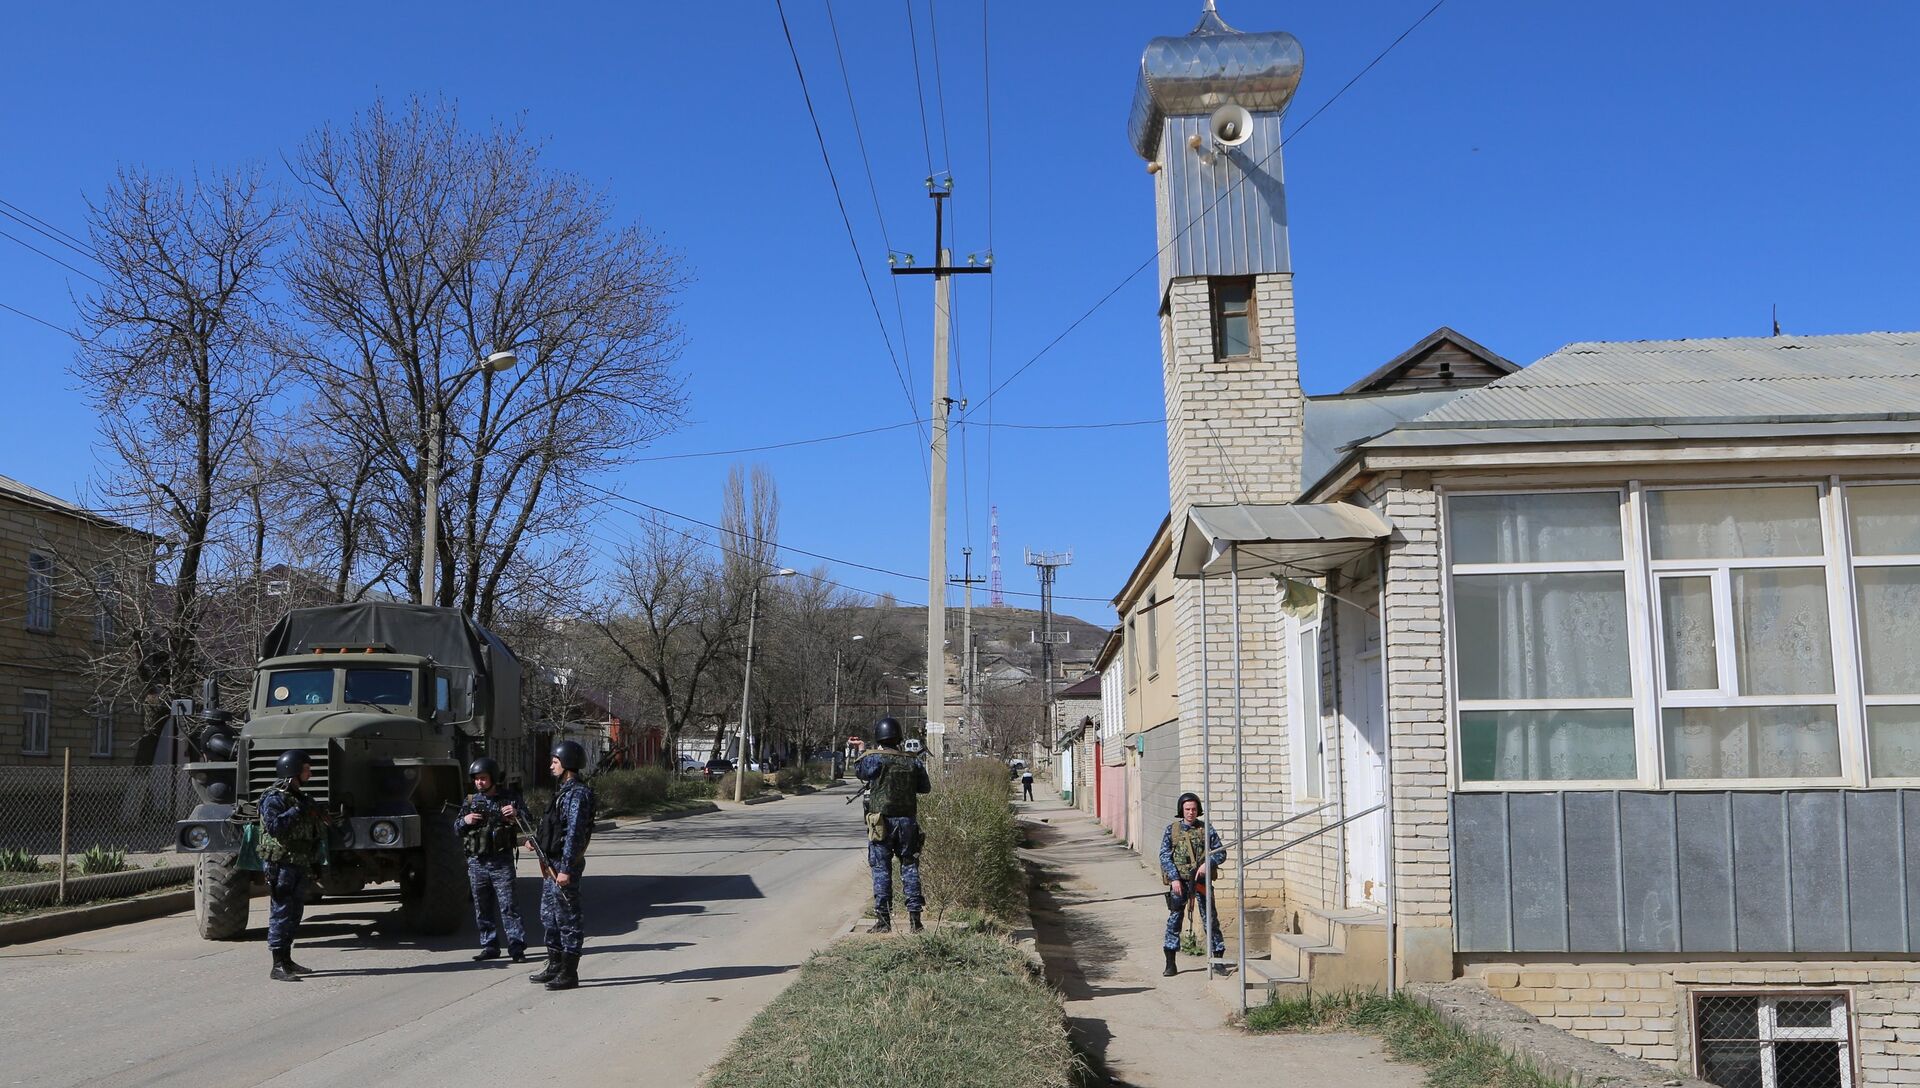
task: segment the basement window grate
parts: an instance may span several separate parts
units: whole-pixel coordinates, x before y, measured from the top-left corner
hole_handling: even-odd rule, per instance
[[[1853,1088],[1847,998],[1842,994],[1800,992],[1773,994],[1697,994],[1694,1019],[1696,1075],[1722,1088]]]

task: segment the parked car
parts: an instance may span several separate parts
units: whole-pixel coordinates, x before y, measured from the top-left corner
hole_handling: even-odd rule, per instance
[[[678,760],[678,771],[683,774],[692,774],[703,773],[705,766],[704,762],[694,757],[682,755]]]
[[[735,764],[730,760],[722,758],[709,759],[704,766],[706,777],[716,777],[735,770]]]

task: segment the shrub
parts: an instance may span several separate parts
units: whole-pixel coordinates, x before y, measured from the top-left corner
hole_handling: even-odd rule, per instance
[[[100,874],[120,872],[127,869],[125,850],[107,848],[96,844],[88,848],[80,857],[79,867],[82,874]]]
[[[834,764],[830,761],[815,761],[806,764],[806,780],[815,784],[830,785],[837,781],[837,777],[834,771]]]
[[[919,815],[927,839],[922,854],[922,879],[927,898],[938,912],[967,908],[1001,920],[1011,916],[1024,895],[1022,871],[1015,851],[1020,839],[1002,765],[991,759],[976,759],[947,767],[936,781],[934,791],[920,800]]]
[[[794,765],[789,765],[781,768],[773,774],[773,780],[775,787],[784,792],[793,792],[806,783],[807,777],[805,768]]]
[[[10,847],[0,851],[0,872],[36,873],[42,871],[42,867],[35,855],[22,849]]]
[[[644,767],[611,771],[595,777],[592,781],[598,812],[605,815],[632,814],[659,807],[671,798],[675,778],[663,768]]]
[[[737,775],[744,775],[744,782],[741,788],[742,800],[755,797],[765,792],[766,786],[765,780],[759,772],[747,771],[733,771],[722,775],[717,781],[714,796],[723,800],[732,800],[736,790],[735,781]]]

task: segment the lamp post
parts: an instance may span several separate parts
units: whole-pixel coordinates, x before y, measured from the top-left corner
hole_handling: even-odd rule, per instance
[[[832,718],[834,742],[836,746],[840,745],[839,737],[840,733],[839,714],[842,654],[842,648],[836,648],[836,660],[834,674],[833,703],[833,711]],[[854,634],[848,641],[856,642],[864,640],[865,636],[861,634]]]
[[[438,514],[438,489],[440,480],[441,432],[445,426],[439,391],[436,387],[429,424],[429,449],[425,467],[425,508],[423,520],[423,551],[419,590],[421,605],[434,605],[437,566]],[[457,393],[460,387],[476,376],[503,372],[518,364],[517,355],[511,350],[493,352],[481,364],[463,371],[450,394]]]
[[[754,580],[750,602],[749,622],[740,717],[740,750],[734,773],[736,781],[734,801],[738,803],[744,800],[744,775],[748,769],[750,700],[754,634],[760,586],[765,580],[775,577],[792,577],[798,573],[794,569],[783,568],[777,571],[758,575]]]

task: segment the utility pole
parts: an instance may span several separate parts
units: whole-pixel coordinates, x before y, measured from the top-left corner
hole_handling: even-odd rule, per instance
[[[943,178],[929,177],[925,182],[935,207],[934,265],[926,268],[913,267],[910,253],[902,263],[889,256],[894,275],[932,275],[934,279],[934,343],[930,477],[929,580],[926,681],[927,695],[926,711],[927,737],[936,768],[944,758],[943,734],[946,724],[945,600],[948,581],[946,555],[948,418],[952,402],[948,396],[951,275],[961,274],[991,274],[991,254],[981,266],[972,255],[967,266],[954,267],[944,239],[944,201],[951,196],[952,180],[950,173]]]
[[[1054,579],[1058,568],[1071,564],[1073,560],[1072,551],[1052,552],[1036,552],[1029,549],[1025,553],[1025,562],[1036,568],[1040,582],[1042,630],[1036,636],[1042,647],[1043,688],[1043,705],[1046,716],[1047,760],[1051,764],[1055,737],[1053,694],[1053,645],[1063,643],[1070,637],[1068,632],[1055,633],[1052,629],[1052,596]]]
[[[977,735],[978,725],[976,714],[976,689],[977,679],[971,618],[973,586],[984,583],[986,579],[973,577],[971,573],[971,557],[973,548],[962,547],[964,577],[955,581],[964,587],[963,647],[961,655],[963,710],[969,736]]]

